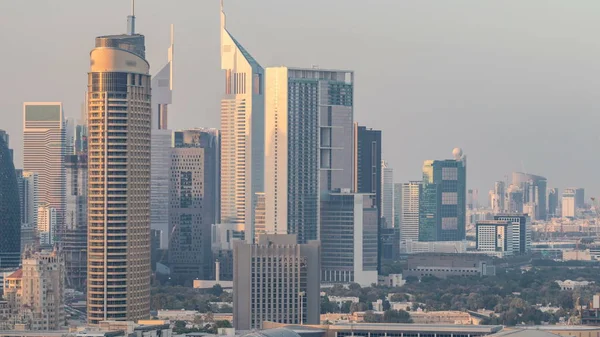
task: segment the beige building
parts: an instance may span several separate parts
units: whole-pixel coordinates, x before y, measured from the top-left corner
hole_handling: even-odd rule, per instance
[[[58,330],[64,327],[65,323],[64,291],[65,279],[65,270],[64,263],[57,251],[33,253],[25,252],[21,269],[6,278],[5,283],[5,295],[12,312],[12,322],[23,325],[27,330],[45,331],[50,330]]]
[[[134,16],[129,16],[130,27],[128,34],[96,37],[95,47],[90,54],[90,71],[88,75],[88,253],[87,307],[88,324],[95,325],[104,320],[136,320],[148,318],[150,309],[150,180],[151,106],[151,81],[148,62],[145,58],[145,37],[134,32]]]

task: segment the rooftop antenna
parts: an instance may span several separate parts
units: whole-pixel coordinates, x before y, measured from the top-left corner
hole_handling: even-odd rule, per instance
[[[127,25],[128,23],[127,31],[128,35],[134,35],[135,33],[135,0],[132,0],[131,5],[131,15],[128,16],[128,20]]]

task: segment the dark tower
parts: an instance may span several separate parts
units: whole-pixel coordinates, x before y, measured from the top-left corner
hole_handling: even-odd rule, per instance
[[[21,233],[20,202],[17,180],[11,150],[8,148],[7,137],[0,137],[0,237],[0,269],[7,268],[15,268],[20,265]]]

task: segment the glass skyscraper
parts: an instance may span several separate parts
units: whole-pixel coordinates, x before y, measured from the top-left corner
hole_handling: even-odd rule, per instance
[[[9,268],[16,268],[20,265],[21,243],[21,213],[19,201],[19,193],[16,172],[14,166],[12,152],[9,148],[8,137],[4,131],[0,129],[0,234],[0,269]]]
[[[419,241],[460,241],[465,239],[466,223],[466,159],[461,150],[457,148],[453,150],[454,159],[444,160],[429,160],[424,162],[423,169],[423,182],[419,206]]]

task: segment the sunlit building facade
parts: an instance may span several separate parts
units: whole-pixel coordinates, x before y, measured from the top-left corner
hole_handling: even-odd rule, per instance
[[[149,317],[150,307],[150,215],[151,105],[151,82],[148,63],[145,58],[145,37],[134,32],[134,16],[129,16],[129,34],[96,37],[96,48],[90,52],[91,65],[88,77],[88,179],[88,263],[87,306],[88,324],[97,325],[100,321],[111,320],[135,321]]]

